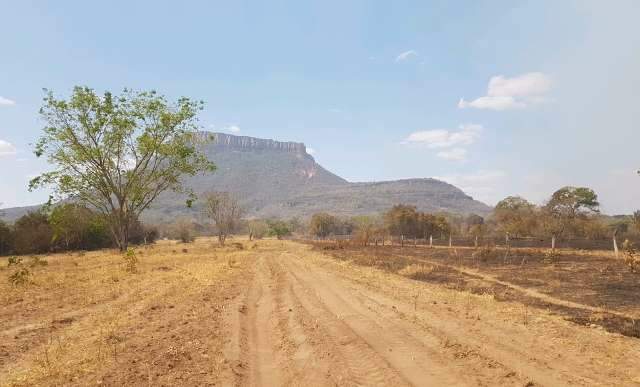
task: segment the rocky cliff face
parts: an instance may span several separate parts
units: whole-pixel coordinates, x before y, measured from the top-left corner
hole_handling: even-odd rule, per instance
[[[251,151],[277,151],[288,152],[304,156],[309,156],[306,152],[306,147],[303,143],[291,142],[282,142],[270,139],[263,139],[246,136],[239,136],[222,133],[216,133],[202,132],[201,135],[208,139],[211,147],[219,149],[231,149]]]

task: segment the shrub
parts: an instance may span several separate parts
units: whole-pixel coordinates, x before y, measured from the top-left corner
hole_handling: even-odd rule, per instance
[[[132,248],[128,248],[128,249],[124,255],[123,258],[125,262],[125,270],[130,273],[136,273],[138,270],[138,263],[139,261],[136,254],[135,250]]]
[[[16,256],[12,256],[8,258],[8,267],[12,266],[16,266],[22,263],[22,258]]]
[[[632,273],[636,273],[640,272],[640,254],[634,244],[626,239],[623,245],[624,255],[624,262],[629,268]]]
[[[10,226],[1,220],[0,221],[0,256],[7,255],[13,251],[14,247],[14,235],[13,231]]]
[[[21,267],[23,268],[19,268],[8,277],[9,281],[12,285],[17,286],[27,284],[30,280],[31,273],[27,268]]]
[[[30,265],[31,267],[42,266],[46,266],[48,265],[48,261],[39,257],[40,256],[32,256],[31,259]]]
[[[47,217],[43,212],[30,212],[17,220],[14,227],[15,239],[15,249],[17,254],[31,254],[48,252],[51,248],[51,242],[54,234]]]

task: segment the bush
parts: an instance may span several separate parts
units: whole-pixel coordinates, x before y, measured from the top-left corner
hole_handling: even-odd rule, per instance
[[[629,268],[632,273],[636,273],[640,272],[640,254],[634,244],[629,241],[630,240],[625,240],[623,245],[624,255],[624,262]]]
[[[31,273],[27,268],[21,267],[23,268],[19,268],[7,278],[12,285],[17,286],[26,284],[30,281]]]
[[[129,273],[137,273],[138,269],[138,263],[139,261],[135,251],[133,248],[128,248],[128,249],[124,255],[123,258],[125,262],[125,270]]]
[[[47,217],[43,212],[31,212],[18,219],[15,223],[14,229],[15,237],[15,250],[17,254],[31,254],[44,253],[50,251],[52,238],[54,234]]]
[[[12,266],[16,266],[22,263],[22,258],[16,256],[12,256],[8,258],[8,267]]]
[[[14,246],[14,234],[10,226],[4,222],[0,220],[0,256],[8,255],[13,252]]]

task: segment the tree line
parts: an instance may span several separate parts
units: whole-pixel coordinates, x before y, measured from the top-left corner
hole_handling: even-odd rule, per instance
[[[65,203],[50,208],[46,207],[26,214],[18,218],[12,225],[0,220],[0,255],[19,254],[33,254],[53,252],[80,250],[90,250],[119,246],[109,227],[107,219],[99,213],[80,204],[74,203]],[[157,228],[143,225],[139,220],[133,219],[128,226],[129,232],[129,243],[133,244],[152,243],[159,237]]]

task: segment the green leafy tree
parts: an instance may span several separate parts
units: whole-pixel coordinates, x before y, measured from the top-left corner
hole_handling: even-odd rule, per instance
[[[592,189],[584,187],[574,187],[568,186],[560,189],[553,193],[550,199],[544,207],[544,218],[545,228],[555,236],[569,235],[578,233],[579,224],[581,220],[587,220],[588,216],[599,213],[599,207],[598,196]]]
[[[278,237],[276,239],[281,239],[286,236],[291,235],[291,231],[288,223],[282,220],[272,219],[267,221],[269,228],[269,235]]]
[[[135,92],[125,89],[121,95],[114,95],[109,92],[99,95],[92,89],[85,87],[76,87],[68,100],[58,99],[49,91],[45,90],[44,104],[39,113],[47,124],[35,148],[36,156],[45,156],[55,169],[37,177],[30,182],[30,189],[46,186],[53,187],[56,200],[69,198],[84,204],[104,215],[114,239],[121,251],[126,251],[129,241],[129,226],[164,191],[171,190],[187,194],[189,206],[195,197],[194,193],[182,185],[182,178],[186,175],[194,175],[200,172],[211,171],[216,167],[197,149],[198,142],[202,140],[197,134],[197,114],[204,104],[184,97],[172,104],[154,91]]]
[[[86,207],[73,203],[68,203],[55,206],[49,215],[49,223],[53,231],[52,243],[56,244],[60,244],[62,248],[67,250],[80,248],[85,240],[89,229],[89,225],[92,220],[94,213]]]

